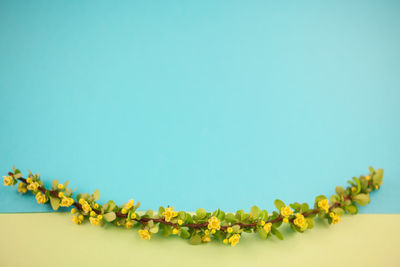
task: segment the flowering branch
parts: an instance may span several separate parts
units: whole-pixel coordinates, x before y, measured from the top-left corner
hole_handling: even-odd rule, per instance
[[[183,211],[176,212],[173,207],[160,207],[157,213],[149,210],[140,216],[137,212],[141,202],[134,203],[133,199],[118,207],[112,200],[102,206],[96,202],[99,198],[101,193],[97,190],[92,194],[76,194],[76,201],[72,198],[73,192],[68,187],[68,181],[62,184],[54,180],[50,189],[46,188],[40,178],[40,174],[33,174],[29,172],[28,178],[23,178],[21,172],[15,168],[5,176],[3,176],[5,186],[12,186],[18,183],[18,192],[23,194],[30,190],[35,195],[37,202],[41,204],[50,203],[54,211],[61,207],[67,207],[74,206],[71,210],[73,223],[80,224],[88,219],[92,225],[100,226],[109,223],[129,229],[135,226],[139,226],[139,234],[142,239],[151,239],[151,235],[161,231],[165,237],[174,234],[184,239],[188,239],[191,244],[210,242],[212,237],[232,246],[237,244],[243,232],[257,232],[261,238],[266,239],[274,235],[280,239],[284,238],[278,229],[283,223],[288,224],[295,231],[302,233],[314,227],[314,220],[316,216],[327,220],[329,224],[336,224],[341,220],[340,216],[345,213],[358,214],[358,205],[363,206],[369,203],[369,193],[380,188],[383,183],[383,170],[370,167],[368,176],[353,177],[346,189],[340,186],[336,186],[336,193],[328,199],[322,195],[316,197],[312,208],[306,203],[294,203],[287,205],[279,199],[275,200],[274,205],[278,209],[270,214],[265,210],[260,210],[257,206],[253,206],[248,214],[241,209],[235,213],[226,213],[219,209],[211,213],[199,208],[194,215]]]

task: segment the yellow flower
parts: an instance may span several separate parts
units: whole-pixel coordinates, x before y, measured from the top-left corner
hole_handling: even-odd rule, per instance
[[[319,201],[318,204],[317,204],[320,209],[325,211],[327,214],[329,211],[329,203],[328,199],[323,199]]]
[[[335,224],[337,224],[340,220],[341,222],[341,219],[339,215],[335,214],[332,212],[329,214],[332,220],[332,223]]]
[[[18,192],[22,193],[23,194],[27,192],[27,189],[24,183],[19,183],[18,186]]]
[[[96,212],[92,211],[90,212],[90,216],[92,216],[92,217],[96,216]]]
[[[98,209],[99,207],[98,203],[95,203],[94,206],[95,209]]]
[[[213,216],[208,220],[208,226],[207,224],[208,229],[213,229],[220,230],[220,221],[217,217]]]
[[[30,178],[26,178],[28,179],[26,180],[28,184],[31,183],[32,183],[32,178],[28,177]]]
[[[80,221],[83,221],[84,220],[84,216],[83,215],[79,215],[78,217]]]
[[[102,221],[103,217],[102,215],[98,215],[97,217],[100,221],[101,219]]]
[[[216,229],[212,229],[211,232],[213,234],[217,233],[216,232]]]
[[[202,236],[202,242],[210,242],[211,240],[210,235],[206,235]]]
[[[151,239],[151,235],[149,231],[147,230],[139,230],[138,232],[140,236],[143,240],[149,240]]]
[[[83,219],[84,218],[81,219],[79,215],[79,217],[77,216],[72,216],[72,220],[75,224],[79,224],[82,223]]]
[[[229,240],[228,242],[228,239],[224,239],[223,242],[224,244],[228,244]]]
[[[70,204],[69,205],[75,204],[74,203],[74,199],[70,198],[68,198],[68,200]]]
[[[6,186],[10,186],[13,185],[13,178],[10,176],[3,176],[4,181],[4,185]]]
[[[130,220],[125,223],[125,228],[128,229],[132,228],[133,226],[133,222]]]
[[[43,194],[40,192],[39,191],[36,195],[36,197],[37,203],[41,204],[45,204],[47,201],[47,197]]]
[[[378,185],[375,185],[375,188],[376,190],[380,188],[379,187]]]
[[[134,204],[134,200],[132,199],[131,198],[128,202],[128,203],[125,204],[125,208],[129,210],[130,209],[132,208]]]
[[[100,224],[100,220],[99,219],[94,217],[90,217],[89,220],[92,225],[99,226]]]
[[[170,220],[178,215],[178,213],[172,209],[175,209],[172,207],[168,207],[170,208],[166,208],[165,210],[162,214],[163,217],[164,215],[165,221],[168,221],[166,222],[172,221]]]
[[[71,209],[71,214],[75,214],[76,213],[76,209],[74,208]]]
[[[137,216],[136,213],[132,213],[131,215],[131,219],[134,219],[132,220],[136,219]]]
[[[64,188],[63,185],[64,184],[58,184],[57,188],[60,190],[62,190]]]
[[[81,204],[81,205],[86,202],[85,199],[81,198],[79,200],[79,204]]]
[[[240,236],[239,234],[235,234],[228,239],[230,240],[228,240],[232,247],[234,246],[239,242]]]
[[[233,228],[232,227],[228,227],[227,230],[228,233],[232,233],[233,232]]]
[[[351,189],[354,193],[355,191],[356,193],[357,189],[356,187],[352,187]]]
[[[90,205],[89,205],[87,201],[84,200],[82,205],[82,203],[81,202],[82,209],[85,213],[89,213],[92,209]]]
[[[174,234],[178,234],[179,232],[180,231],[176,228],[174,228],[172,232]]]
[[[39,183],[37,182],[33,182],[31,183],[27,186],[27,188],[28,190],[35,191],[38,189],[39,185]]]
[[[307,226],[307,222],[305,218],[301,213],[297,213],[296,216],[296,217],[293,222],[295,222],[293,223],[301,229],[301,230],[305,230],[306,229],[308,225]]]
[[[127,210],[124,208],[122,208],[121,211],[122,214],[127,214]]]
[[[208,230],[203,231],[206,233],[204,234],[208,234],[207,235],[211,232]]]
[[[366,181],[368,181],[372,178],[369,176],[367,176],[365,177]]]
[[[73,199],[69,198],[68,198],[64,196],[65,197],[62,197],[61,201],[60,206],[64,207],[68,207],[72,205],[74,203],[72,202],[71,204],[71,199],[73,202]]]
[[[283,219],[283,223],[288,223],[289,221],[287,217],[284,217]]]
[[[267,233],[269,233],[271,231],[272,223],[266,223],[263,228],[266,232]]]
[[[263,220],[260,221],[261,226],[264,226],[266,222]]]
[[[63,192],[59,192],[58,195],[59,199],[60,198],[64,197],[64,193]]]
[[[178,222],[179,225],[182,225],[183,223],[183,221],[179,219]]]
[[[291,206],[286,206],[281,208],[281,213],[283,217],[288,217],[293,214],[293,212],[290,207]]]

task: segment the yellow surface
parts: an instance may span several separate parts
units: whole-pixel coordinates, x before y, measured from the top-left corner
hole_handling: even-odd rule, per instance
[[[143,241],[138,237],[136,229],[128,230],[111,227],[105,229],[87,224],[78,226],[71,222],[69,214],[55,213],[31,214],[0,214],[0,267],[13,266],[145,266],[272,266],[400,266],[399,244],[400,232],[400,215],[367,215],[345,216],[340,224],[333,226],[318,222],[315,228],[304,234],[292,233],[289,229],[283,230],[286,240],[261,240],[255,235],[244,235],[237,247],[232,248],[216,242],[198,246],[193,246],[177,237],[166,238],[155,236],[149,241]]]

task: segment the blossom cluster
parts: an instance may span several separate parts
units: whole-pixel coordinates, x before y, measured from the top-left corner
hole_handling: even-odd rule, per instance
[[[243,233],[257,233],[263,239],[268,239],[274,236],[283,240],[282,233],[277,229],[283,224],[289,224],[294,231],[302,233],[314,227],[316,217],[327,220],[329,224],[338,224],[341,220],[341,216],[346,213],[353,214],[358,214],[358,205],[362,206],[369,203],[369,194],[373,191],[379,189],[383,182],[383,170],[370,168],[370,174],[354,178],[349,182],[350,186],[344,188],[340,186],[336,187],[336,193],[329,198],[322,195],[316,197],[312,208],[306,203],[292,203],[287,205],[282,201],[278,199],[273,202],[277,210],[270,213],[253,205],[249,213],[239,209],[236,213],[226,213],[219,209],[211,213],[200,208],[194,214],[183,211],[177,211],[171,206],[159,208],[158,213],[151,210],[144,212],[137,212],[141,202],[136,202],[132,199],[122,205],[118,205],[112,200],[103,205],[97,202],[101,195],[97,189],[91,194],[77,194],[73,199],[73,191],[68,188],[68,181],[62,184],[57,179],[53,181],[50,189],[46,188],[40,178],[40,174],[33,174],[29,171],[28,178],[23,178],[19,170],[14,168],[7,176],[3,176],[3,182],[5,186],[13,186],[18,184],[18,192],[24,194],[30,191],[35,195],[36,201],[40,204],[49,203],[54,210],[71,207],[72,221],[76,224],[81,224],[87,221],[94,226],[102,226],[107,223],[113,224],[118,227],[123,227],[127,229],[138,228],[138,234],[144,240],[150,240],[153,234],[160,232],[165,236],[176,235],[188,240],[192,244],[208,243],[213,239],[221,240],[223,244],[234,246],[238,244]]]

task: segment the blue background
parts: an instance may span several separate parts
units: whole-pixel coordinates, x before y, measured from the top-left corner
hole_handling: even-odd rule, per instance
[[[287,201],[312,201],[316,195],[333,193],[335,185],[343,185],[353,176],[367,173],[369,165],[385,168],[384,187],[371,198],[371,204],[361,209],[362,213],[399,213],[400,141],[400,1],[104,1],[2,1],[0,5],[0,93],[1,108],[0,172],[5,175],[14,164],[23,171],[40,172],[48,183],[53,179],[66,180],[81,193],[100,189],[103,200],[113,199],[121,203],[132,197],[142,202],[142,207],[157,209],[159,205],[174,205],[177,209],[194,210],[199,207],[232,211],[241,208],[248,209],[254,204],[271,209],[275,198]],[[45,211],[50,209],[37,204],[32,196],[20,197],[16,190],[0,186],[0,212]]]

